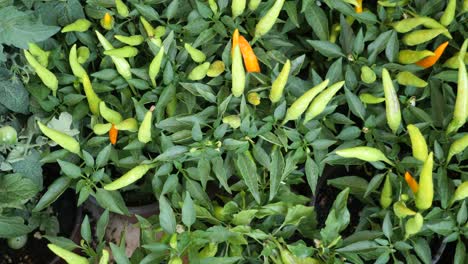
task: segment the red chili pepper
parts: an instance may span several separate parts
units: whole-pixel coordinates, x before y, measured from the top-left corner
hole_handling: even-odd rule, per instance
[[[112,145],[115,145],[117,141],[118,135],[118,129],[114,127],[116,126],[113,123],[112,126],[110,130],[109,131],[109,139]]]

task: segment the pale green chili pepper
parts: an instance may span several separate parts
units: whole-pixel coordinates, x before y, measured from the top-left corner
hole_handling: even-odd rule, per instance
[[[413,86],[419,88],[423,88],[427,86],[428,84],[427,82],[418,77],[412,73],[408,71],[402,71],[404,72],[400,72],[397,76],[397,82],[401,85],[409,86]]]
[[[90,55],[90,51],[89,48],[85,47],[86,46],[82,46],[77,49],[77,59],[78,63],[82,64],[86,62],[88,59]]]
[[[422,43],[424,43],[433,39],[439,35],[445,32],[447,32],[447,29],[426,29],[422,30],[417,30],[410,33],[405,34],[405,35],[402,40],[405,45],[412,46],[418,45]]]
[[[244,71],[243,61],[241,53],[240,48],[237,44],[234,48],[234,54],[233,56],[231,73],[232,77],[232,85],[231,90],[232,94],[236,97],[240,97],[243,93],[245,88],[245,69]]]
[[[428,149],[426,141],[424,137],[420,131],[418,127],[414,126],[413,124],[409,124],[407,127],[408,132],[410,137],[412,149],[413,157],[423,162],[427,161],[428,153]]]
[[[141,35],[126,36],[120,35],[115,35],[114,37],[121,42],[128,45],[133,46],[137,46],[143,43],[144,41],[144,37]]]
[[[398,62],[404,64],[412,64],[417,62],[427,57],[435,55],[434,52],[427,50],[416,51],[414,50],[400,50],[399,53],[398,58]]]
[[[458,186],[453,195],[449,203],[450,206],[457,201],[462,200],[468,197],[468,181],[466,181],[464,182]]]
[[[155,106],[151,106],[151,108],[147,111],[141,124],[138,131],[138,140],[143,143],[147,143],[151,141],[151,128],[152,122],[151,124],[152,118],[152,114],[155,108]]]
[[[326,107],[328,103],[332,100],[333,96],[342,88],[345,83],[345,81],[341,81],[332,85],[322,92],[312,101],[305,114],[304,124],[321,114]]]
[[[443,14],[440,19],[440,23],[445,26],[447,26],[451,24],[455,17],[456,5],[456,0],[449,0],[447,4],[446,8]]]
[[[273,81],[269,97],[272,103],[276,103],[280,100],[283,95],[283,92],[287,82],[290,73],[291,67],[291,63],[289,59],[288,59],[284,65],[282,69],[277,78]]]
[[[210,66],[207,72],[207,76],[212,77],[216,77],[223,73],[225,69],[225,65],[223,61],[218,60],[210,64]]]
[[[424,220],[421,214],[420,213],[416,213],[413,217],[408,220],[405,225],[405,239],[409,238],[409,237],[418,233],[421,229],[423,225],[424,221]]]
[[[108,264],[109,262],[109,252],[105,249],[102,250],[102,255],[99,261],[99,264]]]
[[[39,128],[43,134],[63,148],[69,151],[78,155],[81,155],[80,150],[80,144],[72,137],[60,131],[50,128],[43,124],[39,121],[37,121]]]
[[[91,23],[89,20],[85,19],[79,19],[74,22],[62,28],[61,33],[72,32],[84,32],[88,30],[91,25]]]
[[[149,69],[149,77],[151,81],[154,88],[156,88],[156,78],[160,70],[162,61],[164,54],[164,46],[161,46],[161,47],[157,54],[154,58],[150,64]]]
[[[293,103],[288,109],[284,120],[283,123],[284,124],[291,120],[297,120],[306,110],[312,100],[321,92],[327,87],[329,83],[329,79],[326,79],[326,80],[312,88],[307,91],[297,99],[293,102]]]
[[[88,75],[87,74],[85,70],[78,61],[77,51],[76,46],[76,44],[74,44],[70,50],[69,55],[69,63],[71,68],[74,75],[81,80],[82,80],[84,75]]]
[[[236,129],[240,127],[241,123],[240,117],[237,115],[231,115],[223,117],[222,122],[229,125],[231,128]]]
[[[218,6],[215,0],[208,0],[208,3],[211,10],[214,14],[217,14],[218,12]]]
[[[429,17],[412,17],[414,18],[409,18],[396,22],[392,24],[393,28],[399,33],[407,33],[421,25],[423,25],[426,27],[434,29],[445,29],[444,25],[441,24],[435,20]]]
[[[364,94],[360,94],[359,97],[362,102],[366,104],[377,104],[385,101],[385,98],[379,97],[377,97],[371,94],[367,93],[362,93]]]
[[[142,16],[140,16],[140,20],[146,32],[148,37],[150,37],[150,38],[154,36],[154,29],[152,25]]]
[[[136,119],[134,118],[127,118],[119,123],[115,124],[115,128],[118,130],[133,132],[139,131],[138,130],[138,123]]]
[[[361,147],[355,147],[344,149],[337,150],[335,153],[339,156],[347,158],[355,158],[369,162],[383,161],[389,164],[389,165],[394,166],[394,163],[389,160],[385,155],[383,152],[378,149],[371,147],[363,146],[359,146]]]
[[[249,10],[254,11],[256,10],[261,2],[261,0],[249,0],[249,2],[248,6]]]
[[[375,73],[370,67],[366,66],[362,66],[361,69],[361,79],[364,83],[369,84],[374,83],[376,79],[376,75]]]
[[[454,141],[450,146],[447,158],[447,165],[453,156],[458,154],[465,150],[468,146],[468,134]]]
[[[154,31],[154,38],[160,38],[165,35],[166,29],[166,27],[164,26],[158,26],[154,29],[153,33]]]
[[[37,44],[33,43],[28,43],[29,52],[33,55],[42,66],[47,68],[48,64],[48,60],[50,53],[50,51],[45,51],[38,46]]]
[[[398,218],[404,218],[407,216],[414,215],[417,213],[412,210],[406,207],[406,205],[403,201],[399,201],[393,204],[393,210],[395,214]]]
[[[129,11],[128,7],[124,4],[122,0],[115,0],[116,7],[117,11],[118,14],[123,17],[127,17],[129,15]]]
[[[58,80],[56,76],[50,71],[39,63],[35,58],[34,56],[30,54],[27,50],[23,50],[26,58],[28,62],[34,70],[46,87],[48,87],[52,92],[54,97],[56,94],[58,87]]]
[[[120,113],[107,107],[108,106],[102,100],[99,104],[99,110],[102,117],[107,121],[112,124],[117,124],[121,123],[123,119]]]
[[[123,58],[119,58],[114,56],[110,56],[115,65],[117,70],[122,77],[127,80],[132,78],[131,68],[129,63]],[[112,45],[98,30],[95,31],[99,41],[105,50],[110,50],[115,48]]]
[[[447,67],[453,69],[458,69],[459,65],[458,64],[458,58],[460,53],[458,52],[451,57],[452,58],[447,59],[443,65],[443,67]],[[463,62],[466,64],[468,64],[468,54],[465,54],[464,59],[463,57]]]
[[[90,80],[87,74],[85,73],[82,77],[82,81],[85,94],[88,102],[89,108],[92,113],[98,117],[100,113],[99,109],[99,105],[102,101],[92,88],[92,85]]]
[[[396,133],[401,123],[401,113],[399,101],[398,97],[395,90],[389,73],[387,69],[383,68],[382,73],[383,86],[384,90],[385,97],[386,111],[387,123],[393,132]]]
[[[55,254],[64,260],[69,264],[89,264],[89,261],[85,258],[77,254],[53,244],[47,244],[48,248]]]
[[[154,163],[152,164],[141,164],[133,168],[117,179],[108,184],[104,185],[104,189],[109,191],[116,190],[123,188],[135,182],[141,178],[151,169],[157,166]]]
[[[381,193],[380,199],[380,203],[383,209],[385,209],[392,204],[392,188],[390,180],[390,176],[391,175],[387,174],[383,187]]]
[[[138,49],[134,47],[130,46],[124,46],[124,47],[106,50],[104,52],[105,55],[112,56],[119,58],[124,58],[133,57],[137,55],[138,53]]]
[[[232,15],[233,19],[240,15],[244,12],[246,5],[246,0],[233,0],[231,6]]]
[[[188,77],[189,80],[191,80],[195,81],[203,79],[205,77],[210,66],[210,62],[206,62],[200,65],[199,65],[193,69],[192,70],[189,74]]]
[[[260,20],[257,24],[255,30],[255,39],[257,39],[268,33],[271,29],[275,23],[281,11],[284,4],[285,0],[276,0],[274,4]]]
[[[192,59],[193,60],[198,63],[204,62],[206,59],[206,55],[201,51],[191,46],[190,44],[186,43],[184,45],[186,51],[188,52]]]
[[[215,256],[218,250],[218,244],[213,242],[211,242],[201,250],[198,255],[200,258],[204,258],[213,257]]]
[[[434,193],[433,184],[433,176],[432,172],[433,166],[433,153],[431,152],[424,163],[420,176],[419,181],[419,189],[416,194],[415,203],[417,208],[421,210],[425,210],[431,207],[432,205]]]

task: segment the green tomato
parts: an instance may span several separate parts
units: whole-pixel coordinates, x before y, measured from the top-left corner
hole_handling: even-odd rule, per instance
[[[16,143],[17,139],[17,133],[15,129],[13,127],[9,126],[5,126],[0,128],[0,144],[12,144]]]
[[[27,235],[23,235],[21,236],[10,238],[8,239],[7,243],[9,247],[16,250],[21,248],[26,244],[28,239]]]

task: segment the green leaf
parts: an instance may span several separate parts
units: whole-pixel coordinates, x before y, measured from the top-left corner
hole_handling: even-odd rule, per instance
[[[80,232],[82,237],[86,242],[91,243],[91,228],[88,216],[86,214],[81,225],[81,232]]]
[[[257,168],[252,156],[248,150],[239,154],[238,155],[236,161],[237,168],[244,182],[247,186],[250,192],[253,196],[257,203],[260,204],[260,196],[258,182],[259,177],[257,173]]]
[[[106,165],[107,165],[111,152],[111,144],[109,144],[101,150],[98,154],[96,158],[96,168],[100,168],[105,166]]]
[[[317,194],[316,193],[317,182],[319,177],[320,171],[317,165],[312,158],[308,155],[306,159],[305,168],[305,172],[306,178],[313,195]]]
[[[240,226],[247,225],[251,224],[250,223],[256,215],[256,213],[259,211],[255,209],[249,209],[247,210],[240,211],[240,212],[233,215],[233,218],[231,222],[235,225]]]
[[[32,231],[30,227],[25,225],[23,219],[20,217],[12,217],[0,216],[0,238],[10,238],[22,235],[24,235]]]
[[[20,207],[24,203],[35,195],[39,190],[37,186],[29,179],[25,177],[20,174],[8,174],[0,176],[0,209],[6,207]]]
[[[65,175],[73,179],[76,179],[80,177],[81,175],[81,168],[72,163],[65,161],[58,159],[60,160],[57,160],[62,171]]]
[[[348,105],[352,113],[358,117],[362,120],[366,119],[365,118],[366,113],[366,109],[364,106],[362,102],[356,94],[352,93],[349,89],[345,88],[345,94]]]
[[[228,193],[231,193],[231,190],[227,182],[227,174],[225,166],[224,168],[224,163],[223,159],[219,156],[216,157],[211,159],[213,173],[214,173],[219,182]]]
[[[11,75],[6,69],[0,68],[0,104],[14,112],[25,114],[29,113],[29,94],[23,85],[20,79],[14,75]],[[0,29],[0,39],[1,37],[1,27]]]
[[[342,52],[341,48],[337,45],[328,41],[308,40],[306,41],[316,50],[321,54],[326,57],[331,58],[343,57],[345,56]]]
[[[349,193],[349,188],[347,188],[340,192],[334,202],[331,210],[328,215],[325,223],[325,227],[321,229],[320,234],[322,238],[325,243],[329,243],[333,241],[338,237],[340,232],[346,228],[350,221],[350,214],[346,206]],[[346,247],[345,251],[352,251]]]
[[[106,209],[111,210],[109,211],[114,212],[120,214],[128,215],[129,213],[124,201],[120,193],[115,191],[108,191],[101,188],[98,188],[96,192],[96,199],[99,205]]]
[[[160,211],[159,218],[160,224],[163,229],[166,233],[171,234],[175,233],[176,229],[176,221],[174,213],[172,208],[167,199],[163,196],[161,196],[159,200],[159,207]]]
[[[26,156],[22,159],[11,163],[14,172],[22,174],[25,177],[31,180],[39,189],[43,189],[43,174],[42,165],[40,161],[41,157],[39,152],[35,149],[33,149],[30,154]],[[60,175],[54,175],[57,177]],[[11,155],[13,153],[10,153],[10,157]]]
[[[196,218],[196,214],[194,204],[189,192],[186,192],[186,194],[183,205],[182,210],[182,222],[189,228],[194,223],[195,223]]]
[[[110,244],[109,244],[112,251],[112,254],[113,258],[117,264],[129,264],[131,263],[127,256],[126,257],[125,248],[120,247],[111,242]]]
[[[98,239],[98,241],[102,241],[104,237],[109,220],[109,210],[106,209],[101,215],[98,220],[96,226],[96,235]]]
[[[318,7],[314,1],[307,5],[304,2],[303,6],[303,12],[307,22],[312,28],[314,32],[322,42],[328,40],[329,36],[329,30],[328,19],[325,13],[322,8]]]
[[[313,207],[304,206],[299,204],[289,208],[284,221],[282,225],[284,226],[287,225],[292,225],[297,226],[300,224],[301,220],[307,217],[308,217],[314,213],[313,208]]]
[[[271,160],[272,158],[270,169],[269,167],[270,173],[270,193],[269,200],[271,201],[275,196],[280,186],[281,180],[284,170],[284,158],[279,148],[275,146],[271,154]]]
[[[427,241],[423,238],[418,238],[413,244],[415,252],[422,261],[424,264],[428,264],[432,263],[431,249]]]

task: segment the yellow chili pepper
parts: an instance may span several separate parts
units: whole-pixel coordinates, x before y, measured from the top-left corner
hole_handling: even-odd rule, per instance
[[[108,13],[106,12],[104,16],[100,21],[100,23],[103,28],[107,30],[111,30],[112,29],[114,24],[114,20],[112,16]]]

